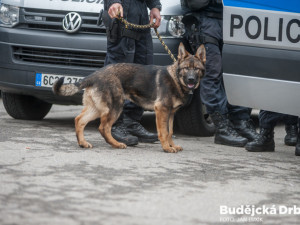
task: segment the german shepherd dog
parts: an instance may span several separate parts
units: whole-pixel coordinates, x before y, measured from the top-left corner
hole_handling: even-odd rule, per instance
[[[206,60],[205,49],[203,45],[199,47],[195,55],[188,54],[181,42],[178,51],[178,61],[171,65],[167,66],[145,65],[126,63],[111,64],[96,71],[79,82],[74,84],[64,84],[64,76],[56,81],[53,86],[53,92],[58,95],[66,96],[70,96],[84,89],[83,100],[83,110],[75,119],[75,124],[76,134],[79,146],[85,148],[90,148],[93,146],[84,139],[84,129],[88,122],[100,117],[101,121],[99,128],[101,134],[107,142],[114,147],[123,149],[127,147],[124,143],[120,143],[113,138],[111,134],[111,128],[122,112],[124,100],[128,99],[147,110],[156,112],[156,125],[160,142],[164,151],[174,153],[184,149],[176,144],[172,141],[174,113],[183,105],[188,101],[189,93],[198,87],[201,78],[205,72],[205,64]]]

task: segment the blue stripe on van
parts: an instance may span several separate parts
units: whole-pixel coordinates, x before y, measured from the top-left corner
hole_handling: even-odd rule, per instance
[[[287,12],[300,13],[300,0],[223,0],[224,6],[229,6],[245,8],[259,9],[266,10],[280,11]]]

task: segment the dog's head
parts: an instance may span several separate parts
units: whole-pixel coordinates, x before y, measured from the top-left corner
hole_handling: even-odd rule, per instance
[[[206,52],[204,45],[201,45],[197,50],[196,54],[192,55],[188,52],[186,50],[183,44],[181,43],[180,43],[178,51],[178,60],[177,75],[180,82],[185,88],[189,90],[193,90],[197,88],[199,86],[201,78],[205,75]]]

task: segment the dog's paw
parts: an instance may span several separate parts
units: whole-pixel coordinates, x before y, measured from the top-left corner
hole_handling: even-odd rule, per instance
[[[126,149],[127,147],[127,145],[123,143],[119,143],[119,144],[118,148],[122,149]]]
[[[182,151],[183,149],[181,146],[175,145],[171,147],[175,148],[177,151]]]
[[[172,147],[167,147],[162,149],[164,150],[164,151],[168,153],[177,153],[178,151],[176,148]]]
[[[92,144],[91,144],[87,142],[83,142],[78,145],[82,148],[92,148],[93,147]]]

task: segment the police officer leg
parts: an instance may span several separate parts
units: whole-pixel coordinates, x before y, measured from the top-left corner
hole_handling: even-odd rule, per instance
[[[285,124],[286,135],[284,139],[285,146],[286,145],[290,146],[294,146],[297,144],[298,132],[298,117],[296,116],[289,115],[285,115],[283,119],[283,120]]]
[[[298,135],[297,142],[295,150],[295,154],[296,156],[300,156],[300,131],[299,129]],[[298,125],[300,128],[300,118],[298,118]]]
[[[260,133],[256,139],[251,142],[247,143],[246,147],[245,145],[246,150],[253,152],[268,152],[273,151],[275,150],[274,133],[274,128],[276,125],[277,121],[281,119],[283,114],[262,110],[261,109],[259,116],[260,129]]]
[[[140,123],[144,110],[140,107],[133,103],[129,101],[125,101],[124,108],[124,122],[126,126],[129,133],[137,137],[140,142],[152,143],[158,141],[158,137],[157,133],[153,133],[146,130]],[[135,49],[133,62],[136,63],[146,65],[153,64],[153,49],[152,38],[149,32],[144,32],[140,40],[138,41],[131,39],[131,41],[135,41]],[[148,17],[144,18],[148,20]]]
[[[228,103],[229,114],[229,118],[231,121],[235,130],[242,136],[248,139],[248,141],[252,141],[256,138],[258,134],[255,127],[253,122],[250,117],[251,113],[251,108],[244,107],[240,106],[236,106],[229,104]]]
[[[107,44],[107,54],[105,60],[105,66],[111,64],[119,63],[124,62],[133,62],[134,56],[135,55],[131,54],[125,55],[123,49],[126,48],[127,42],[128,37],[121,37],[118,43],[112,43],[108,41]],[[128,146],[130,146],[138,144],[138,139],[137,137],[132,135],[128,132],[126,127],[124,123],[124,114],[122,111],[122,113],[118,119],[112,127],[112,128],[111,132],[113,137],[118,141],[124,143]]]
[[[219,47],[213,44],[207,43],[205,44],[206,50],[206,73],[201,81],[200,94],[202,101],[206,106],[212,120],[216,128],[215,134],[215,138],[214,142],[218,144],[240,147],[244,147],[247,142],[247,139],[242,137],[233,129],[231,124],[227,116],[228,111],[227,108],[227,100],[223,84],[222,77],[222,62],[221,55]]]

